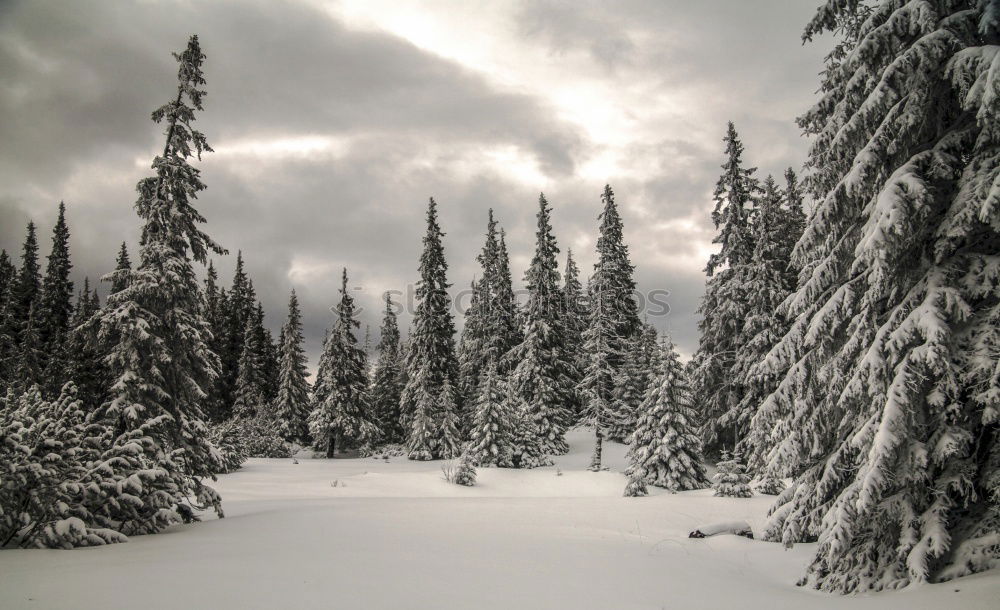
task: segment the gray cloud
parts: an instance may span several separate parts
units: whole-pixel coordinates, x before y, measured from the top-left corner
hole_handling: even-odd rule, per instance
[[[288,290],[294,285],[304,305],[310,353],[315,357],[339,283],[339,268],[347,265],[369,324],[378,329],[380,292],[415,281],[427,196],[438,198],[452,282],[463,289],[474,275],[488,208],[493,207],[507,231],[517,279],[530,257],[539,189],[553,202],[555,229],[564,253],[571,246],[585,271],[590,269],[602,181],[577,172],[602,150],[581,124],[570,121],[542,94],[496,83],[489,75],[436,55],[388,32],[350,27],[311,4],[256,2],[15,2],[0,3],[0,140],[0,246],[16,255],[27,219],[39,221],[44,255],[58,200],[67,201],[77,279],[109,271],[120,239],[135,243],[138,222],[131,212],[135,182],[146,173],[161,136],[148,114],[169,98],[176,67],[168,52],[182,48],[189,33],[198,32],[207,56],[208,98],[199,123],[218,152],[201,163],[208,189],[199,202],[211,233],[233,253],[242,249],[274,329],[283,319]],[[671,315],[653,322],[671,331],[686,354],[697,346],[696,310],[703,285],[701,248],[711,237],[710,194],[721,165],[725,120],[735,119],[747,146],[748,160],[769,173],[800,165],[805,145],[791,119],[811,101],[823,48],[800,48],[797,38],[810,9],[798,2],[636,2],[536,2],[520,4],[508,35],[537,51],[536,60],[555,62],[609,87],[629,87],[643,103],[627,109],[628,120],[648,121],[648,132],[623,146],[625,157],[644,169],[609,177],[618,194],[641,288],[670,290]],[[507,150],[536,164],[544,183],[518,178],[505,158],[488,155]],[[267,150],[267,140],[316,137],[323,146],[312,152]],[[663,97],[674,93],[694,102],[661,114]],[[216,262],[227,283],[234,256]]]

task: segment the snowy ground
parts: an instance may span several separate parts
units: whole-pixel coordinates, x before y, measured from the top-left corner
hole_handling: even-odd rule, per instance
[[[717,499],[708,491],[623,499],[623,447],[611,444],[605,451],[610,472],[587,473],[591,438],[586,431],[571,432],[572,453],[559,459],[560,476],[555,467],[528,471],[479,469],[479,485],[466,489],[443,481],[439,462],[413,463],[404,458],[339,460],[252,460],[239,472],[219,478],[227,519],[177,527],[161,535],[134,538],[127,544],[71,551],[13,550],[0,552],[0,608],[144,608],[204,608],[469,609],[564,608],[568,609],[697,608],[998,608],[1000,573],[996,572],[947,583],[870,596],[838,597],[794,587],[811,551],[807,544],[788,551],[778,545],[729,536],[694,541],[685,537],[695,526],[740,518],[759,525],[771,498]]]

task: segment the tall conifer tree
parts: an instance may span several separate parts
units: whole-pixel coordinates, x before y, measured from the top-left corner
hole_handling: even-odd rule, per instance
[[[535,427],[542,453],[556,455],[565,453],[568,449],[565,439],[565,432],[573,407],[572,366],[567,357],[562,301],[556,257],[559,251],[551,226],[551,208],[542,193],[539,198],[535,254],[525,276],[528,298],[524,311],[526,322],[523,342],[514,351],[516,365],[511,380],[512,387],[527,410],[529,424]]]
[[[307,358],[303,345],[302,322],[297,296],[293,288],[289,297],[288,316],[281,333],[281,349],[279,382],[274,411],[281,434],[286,440],[304,443],[309,438],[308,417],[310,412]]]
[[[745,168],[743,162],[743,146],[731,121],[724,138],[726,159],[714,193],[715,206],[711,218],[719,233],[713,242],[720,245],[720,251],[710,256],[706,269],[709,278],[699,311],[702,316],[699,326],[701,336],[698,350],[694,358],[693,382],[702,418],[702,437],[706,450],[717,451],[727,444],[730,448],[741,440],[735,423],[725,418],[727,413],[736,412],[743,394],[740,380],[735,378],[734,368],[745,343],[744,326],[749,314],[749,296],[746,275],[753,256],[754,244],[751,222],[760,187],[754,175],[756,168]]]
[[[405,440],[405,431],[402,427],[400,405],[403,383],[403,375],[404,357],[397,320],[390,294],[386,292],[384,296],[385,306],[379,341],[376,347],[378,357],[373,375],[372,392],[372,411],[376,420],[379,424],[382,439],[388,442],[397,443]]]
[[[53,230],[51,250],[47,260],[46,272],[43,280],[40,301],[39,334],[47,357],[56,355],[61,349],[69,327],[69,322],[73,312],[73,283],[69,277],[72,266],[70,259],[69,244],[70,233],[65,218],[65,204],[60,201],[57,221]]]
[[[139,181],[136,210],[143,223],[137,269],[127,273],[126,287],[109,297],[108,306],[102,313],[102,337],[115,339],[107,362],[116,376],[104,411],[116,425],[118,451],[135,456],[139,448],[145,468],[139,476],[143,486],[131,508],[129,529],[136,532],[152,532],[179,518],[193,518],[192,505],[213,507],[221,514],[221,497],[202,481],[219,470],[218,455],[209,441],[201,405],[220,368],[218,358],[207,346],[210,330],[201,312],[201,290],[191,262],[207,263],[208,252],[225,253],[199,226],[206,220],[192,205],[198,193],[204,189],[199,170],[189,165],[189,157],[211,150],[203,134],[194,128],[195,112],[202,110],[204,80],[201,68],[204,58],[196,35],[191,37],[184,52],[174,55],[179,63],[177,97],[151,114],[155,123],[166,122],[166,140],[163,151],[151,164],[156,175]]]
[[[862,3],[831,1],[824,4],[805,30],[805,39],[832,30],[842,37],[823,70],[822,99],[799,123],[814,139],[807,164],[809,191],[816,203],[793,258],[808,271],[782,309],[793,324],[759,368],[780,375],[779,385],[757,412],[753,427],[772,425],[765,462],[774,474],[796,476],[792,486],[779,497],[763,536],[770,540],[819,542],[802,584],[839,592],[902,587],[910,583],[943,580],[997,566],[1000,523],[1000,376],[1000,265],[1000,128],[996,65],[1000,28],[996,1]]]
[[[413,321],[413,329],[407,353],[407,382],[403,390],[401,401],[403,413],[409,428],[409,456],[414,459],[429,459],[436,450],[434,444],[439,435],[437,406],[441,388],[446,380],[453,383],[458,377],[458,364],[455,350],[454,327],[446,273],[447,269],[442,241],[443,234],[438,223],[435,201],[431,197],[427,212],[427,231],[423,241],[423,252],[420,259],[420,277],[416,290],[417,305]]]
[[[326,451],[327,457],[334,457],[338,451],[356,447],[369,441],[374,437],[376,430],[371,420],[367,389],[368,383],[365,355],[355,336],[355,330],[360,324],[355,318],[356,311],[354,301],[348,290],[347,273],[345,268],[342,275],[341,297],[337,309],[337,320],[327,339],[327,365],[324,371],[322,402],[316,403],[310,418],[310,431],[317,446]]]

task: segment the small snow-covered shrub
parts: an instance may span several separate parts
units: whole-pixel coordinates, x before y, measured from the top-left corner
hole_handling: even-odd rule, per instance
[[[766,495],[772,495],[776,496],[785,490],[785,486],[781,480],[773,477],[769,477],[765,476],[754,483],[752,487],[758,493]]]
[[[406,456],[406,450],[403,445],[395,443],[389,443],[378,446],[364,446],[359,453],[360,457],[370,457],[374,459],[388,459],[392,457],[401,457]]]
[[[723,460],[717,464],[718,472],[714,477],[713,489],[715,490],[714,496],[747,498],[752,496],[752,491],[749,484],[750,478],[746,471],[745,467],[740,461],[738,455],[723,452]]]
[[[22,547],[65,548],[100,545],[126,541],[126,536],[111,527],[117,524],[107,516],[108,509],[113,509],[122,485],[128,490],[132,484],[118,473],[116,465],[129,466],[127,460],[104,460],[102,445],[106,438],[106,427],[87,421],[74,384],[67,383],[56,401],[43,400],[36,386],[15,399],[9,395],[0,418],[0,547],[15,544]]]
[[[467,453],[463,453],[457,460],[449,461],[442,465],[442,471],[446,480],[457,485],[468,486],[475,486],[477,474],[471,455]]]
[[[221,465],[220,473],[230,473],[240,469],[248,457],[241,429],[235,420],[229,420],[212,426],[210,430],[210,440],[219,452]]]
[[[259,414],[253,417],[243,420],[237,420],[237,424],[241,429],[242,443],[248,457],[261,458],[289,458],[292,454],[291,449],[279,433],[279,428],[273,418],[263,414]]]
[[[641,497],[649,495],[645,479],[646,477],[645,471],[640,468],[638,469],[630,469],[627,485],[623,493],[624,497]]]

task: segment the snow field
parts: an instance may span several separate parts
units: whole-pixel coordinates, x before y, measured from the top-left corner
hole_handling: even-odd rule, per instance
[[[605,443],[606,472],[588,473],[591,432],[577,429],[569,434],[571,453],[557,459],[557,466],[527,471],[479,468],[479,483],[470,489],[443,481],[439,462],[411,462],[404,458],[337,460],[251,460],[240,472],[220,477],[217,487],[223,495],[227,518],[174,528],[159,535],[132,538],[128,544],[70,551],[14,550],[0,552],[0,608],[276,609],[522,609],[801,608],[996,608],[1000,574],[988,573],[944,584],[864,596],[840,597],[795,587],[812,552],[809,544],[786,550],[779,545],[730,536],[691,540],[686,534],[701,524],[745,518],[756,528],[764,519],[772,497],[714,498],[710,489],[673,495],[651,488],[649,498],[623,498],[624,446]]]

